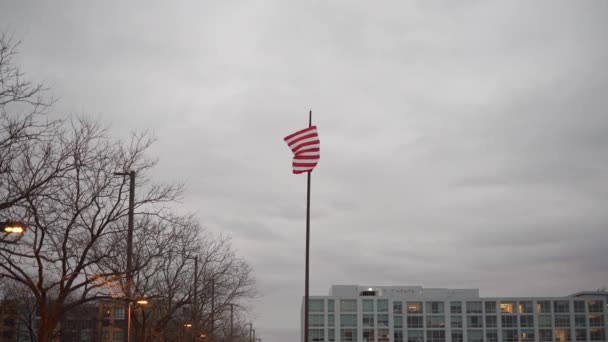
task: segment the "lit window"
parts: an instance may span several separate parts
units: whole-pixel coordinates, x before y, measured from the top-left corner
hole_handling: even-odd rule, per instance
[[[407,305],[407,313],[414,314],[422,314],[422,303],[420,302],[408,302]]]
[[[534,342],[535,340],[535,338],[534,329],[521,329],[520,334],[520,341],[525,342]]]
[[[551,305],[550,301],[537,301],[537,312],[540,313],[551,313]]]
[[[501,302],[500,306],[501,310],[501,313],[516,313],[515,303],[513,302]]]
[[[559,329],[555,329],[555,339],[558,341],[570,341],[570,330],[568,329],[561,329],[557,328]]]
[[[533,313],[533,309],[532,302],[530,301],[520,301],[519,304],[519,313]]]

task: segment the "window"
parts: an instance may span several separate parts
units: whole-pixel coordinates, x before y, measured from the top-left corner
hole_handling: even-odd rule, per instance
[[[323,342],[325,340],[324,337],[324,329],[309,329],[309,341]]]
[[[122,340],[124,339],[124,335],[123,331],[114,331],[113,334],[113,340]]]
[[[309,326],[312,327],[323,327],[324,325],[324,315],[322,314],[309,314]]]
[[[470,342],[483,342],[483,330],[468,330],[467,333],[467,341]]]
[[[103,341],[109,340],[110,336],[109,335],[109,331],[105,330],[102,333],[102,340],[105,340]]]
[[[324,300],[322,299],[310,299],[309,302],[309,312],[324,312]]]
[[[489,328],[496,328],[497,326],[497,317],[495,316],[486,316],[486,327]]]
[[[427,338],[427,342],[445,342],[445,331],[443,330],[427,330],[426,332]]]
[[[470,328],[479,328],[483,327],[483,316],[468,316],[467,319],[467,327]]]
[[[520,341],[525,342],[534,342],[535,340],[535,338],[534,329],[521,329],[520,332]]]
[[[504,328],[508,328],[517,327],[517,316],[513,315],[502,315],[501,318],[502,327]]]
[[[589,315],[589,326],[592,327],[600,327],[604,325],[604,317],[603,315],[599,315],[595,314],[593,315]]]
[[[401,330],[395,330],[394,333],[394,342],[404,342],[403,335],[403,331]]]
[[[575,315],[574,319],[575,325],[575,327],[586,327],[586,319],[585,315]]]
[[[422,330],[409,330],[407,331],[408,337],[408,342],[424,342],[424,331]]]
[[[550,329],[539,329],[539,341],[545,342],[548,341],[552,341],[552,330]]]
[[[486,341],[489,342],[498,342],[498,334],[496,330],[486,330]]]
[[[114,308],[114,319],[117,320],[124,320],[125,318],[125,308]]]
[[[519,304],[519,313],[533,313],[533,309],[532,302],[530,301],[520,301]]]
[[[331,342],[335,342],[335,329],[328,329],[328,341]],[[329,300],[328,302],[328,307],[329,305]]]
[[[569,327],[570,325],[570,316],[568,315],[555,315],[554,318],[554,323],[555,327]]]
[[[570,341],[570,330],[568,329],[555,329],[555,339],[558,341]]]
[[[452,330],[451,333],[451,341],[454,342],[463,342],[463,334],[462,330]]]
[[[393,313],[396,314],[402,314],[403,312],[402,302],[400,301],[394,301],[393,304]]]
[[[554,301],[554,312],[557,313],[567,313],[570,311],[569,308],[569,302],[567,301]]]
[[[444,313],[444,309],[443,307],[444,303],[442,302],[427,302],[426,305],[426,313],[429,314],[440,314]]]
[[[605,340],[605,332],[603,328],[602,329],[596,328],[598,329],[590,329],[590,340],[593,341],[600,341]]]
[[[363,314],[362,317],[362,321],[363,327],[374,327],[374,315],[372,314]]]
[[[340,326],[343,327],[356,327],[357,325],[357,315],[355,314],[341,314],[340,317]]]
[[[328,312],[334,312],[335,310],[335,304],[333,299],[328,299],[327,302]]]
[[[505,342],[517,342],[518,340],[518,332],[516,328],[515,330],[509,329],[506,329],[502,330],[502,341]]]
[[[552,327],[552,319],[551,315],[539,315],[538,318],[538,323],[539,327]]]
[[[537,312],[540,313],[551,313],[551,310],[550,301],[537,301]]]
[[[462,312],[462,303],[459,301],[455,302],[451,302],[450,305],[450,313],[455,314],[461,314]]]
[[[467,302],[466,305],[466,310],[467,314],[476,313],[474,314],[481,313],[482,313],[482,306],[481,302]]]
[[[335,315],[333,314],[328,314],[328,326],[331,327],[335,326]]]
[[[587,339],[587,333],[586,329],[576,329],[575,331],[576,337],[576,341],[586,341]]]
[[[380,342],[388,342],[389,340],[389,330],[387,329],[378,329],[377,334],[377,340]]]
[[[356,312],[357,310],[357,305],[356,300],[341,300],[340,303],[340,311],[343,312]]]
[[[324,325],[324,315],[322,314],[309,314],[309,326],[312,327],[323,327]]]
[[[378,314],[377,317],[377,323],[378,327],[388,327],[389,325],[389,315],[387,314]]]
[[[403,316],[394,316],[394,322],[393,324],[394,328],[403,328]]]
[[[407,305],[407,313],[412,314],[421,314],[423,313],[422,308],[422,303],[420,302],[408,302]]]
[[[451,328],[462,328],[463,325],[462,316],[451,316]]]
[[[347,342],[353,342],[357,341],[357,330],[355,329],[341,329],[341,332],[340,341]]]
[[[90,342],[91,340],[91,330],[89,329],[84,329],[80,331],[80,341],[83,342]]]
[[[426,316],[427,320],[426,319],[427,324],[426,327],[429,328],[444,328],[445,326],[445,320],[444,316]]]
[[[374,333],[374,329],[363,329],[363,340],[364,342],[371,341],[375,341]]]
[[[573,302],[574,308],[574,312],[577,313],[585,313],[585,303],[584,301],[580,301],[576,300]]]
[[[588,303],[588,311],[594,313],[603,313],[603,306],[604,308],[603,301],[601,300],[590,300]]]
[[[492,301],[489,301],[485,302],[485,310],[486,314],[495,314],[496,312],[496,302]]]
[[[422,328],[424,327],[424,323],[423,318],[422,316],[408,316],[407,319],[407,327],[410,328]]]
[[[388,300],[378,300],[377,303],[377,311],[380,312],[388,312]]]
[[[520,327],[524,328],[528,327],[529,328],[533,328],[534,326],[534,316],[530,315],[521,315],[520,318]]]
[[[516,309],[515,304],[514,302],[501,302],[500,306],[501,312],[502,313],[509,313],[511,314],[516,313]]]
[[[367,300],[362,300],[362,311],[365,312],[374,312],[374,300],[366,299]]]

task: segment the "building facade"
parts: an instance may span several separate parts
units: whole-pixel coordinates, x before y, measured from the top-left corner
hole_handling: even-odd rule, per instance
[[[606,341],[607,319],[606,292],[584,292],[563,297],[480,298],[478,289],[440,289],[415,286],[381,287],[368,287],[353,285],[333,285],[328,296],[311,296],[309,302],[309,341],[328,342],[494,342]],[[302,332],[304,325],[302,305]]]

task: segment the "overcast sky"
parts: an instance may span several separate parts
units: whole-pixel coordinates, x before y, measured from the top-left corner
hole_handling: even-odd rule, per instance
[[[303,294],[306,175],[291,175],[291,153],[281,138],[306,126],[310,107],[321,138],[321,160],[312,177],[311,294],[325,295],[331,284],[391,285],[479,288],[482,296],[558,296],[608,285],[608,38],[608,1],[346,1],[24,1],[5,0],[0,3],[0,29],[23,41],[19,61],[31,79],[48,84],[59,99],[54,113],[90,115],[112,125],[116,137],[135,129],[153,131],[159,139],[151,152],[161,160],[154,176],[161,181],[186,180],[188,192],[181,208],[196,214],[208,229],[232,235],[237,251],[252,264],[262,297],[255,304],[255,325],[264,342],[296,341],[299,333],[300,302]]]

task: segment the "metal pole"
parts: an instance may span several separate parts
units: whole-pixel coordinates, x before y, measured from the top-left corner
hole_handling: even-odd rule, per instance
[[[307,176],[307,197],[306,220],[306,237],[305,260],[305,282],[304,325],[304,342],[308,342],[309,310],[309,260],[310,238],[310,205],[311,173],[312,172],[308,171]],[[312,125],[312,112],[310,109],[309,114],[309,127],[313,126]]]
[[[252,339],[252,323],[248,323],[249,327],[250,325],[249,338],[249,342],[253,342]]]
[[[197,295],[198,289],[198,256],[195,256],[194,260],[195,262],[194,286],[194,290],[193,309],[194,309],[193,316],[194,321],[193,328],[194,332],[196,333],[193,335],[199,337],[200,333],[199,328],[198,313],[199,309],[198,308],[198,299]]]
[[[127,305],[127,341],[130,341],[130,337],[131,321],[131,303],[130,301]]]
[[[255,329],[253,329],[253,341],[255,341]]]

